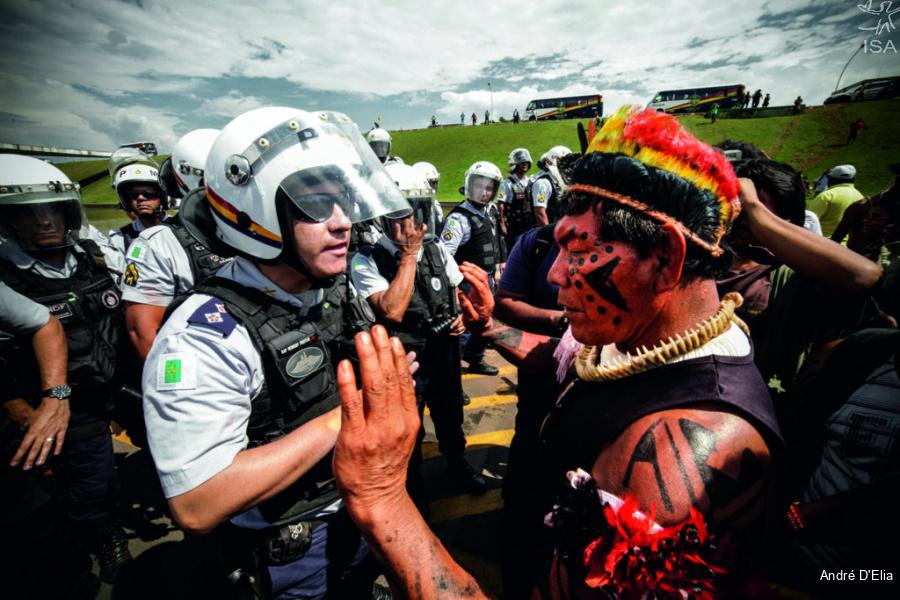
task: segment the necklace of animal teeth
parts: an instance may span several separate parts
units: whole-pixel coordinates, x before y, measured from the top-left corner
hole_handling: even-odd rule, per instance
[[[673,338],[670,336],[667,341],[661,340],[650,349],[643,345],[635,355],[628,353],[614,359],[607,364],[599,364],[600,350],[597,346],[585,346],[579,353],[575,361],[576,371],[579,378],[589,382],[596,382],[619,379],[665,364],[671,360],[699,348],[726,331],[733,321],[749,337],[749,328],[735,313],[735,309],[741,306],[744,301],[738,292],[730,292],[724,296],[720,303],[718,311],[712,316]]]

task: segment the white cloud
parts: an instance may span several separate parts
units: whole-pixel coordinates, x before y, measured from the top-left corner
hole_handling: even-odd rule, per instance
[[[244,96],[236,90],[230,90],[226,95],[214,98],[204,100],[199,106],[197,110],[201,113],[228,117],[232,117],[254,109],[259,108],[265,105],[261,100],[254,96]]]
[[[646,102],[654,91],[667,88],[738,82],[771,91],[773,104],[789,104],[798,93],[814,104],[827,96],[844,62],[861,41],[856,7],[843,1],[786,0],[779,2],[707,3],[679,0],[660,6],[644,3],[579,3],[572,0],[549,0],[538,5],[509,0],[493,2],[440,0],[426,5],[412,0],[381,2],[350,0],[339,3],[272,0],[244,4],[143,0],[143,7],[114,0],[60,3],[50,0],[6,3],[0,30],[0,83],[4,111],[40,121],[31,134],[105,144],[120,136],[155,135],[161,143],[197,126],[189,120],[203,114],[227,118],[247,109],[288,99],[266,97],[261,91],[220,84],[227,94],[202,98],[210,83],[246,77],[282,80],[309,94],[317,106],[316,93],[341,94],[347,103],[374,103],[386,96],[400,96],[398,110],[411,112],[404,126],[423,121],[422,113],[436,110],[441,117],[457,119],[459,111],[483,113],[491,104],[487,90],[464,91],[475,81],[493,81],[494,114],[509,114],[532,98],[584,91],[604,93],[608,112],[620,102]],[[891,72],[897,56],[859,54],[845,76],[845,82]],[[168,93],[181,99],[181,111],[144,102],[124,110],[116,108],[142,92]],[[525,69],[502,78],[491,74],[495,68],[524,58]],[[762,15],[799,10],[798,18],[771,19],[767,27],[754,26]],[[0,121],[0,138],[27,133],[23,125]],[[9,93],[9,83],[15,76],[31,83],[19,94]],[[44,81],[56,82],[64,92],[47,97]],[[431,93],[441,98],[442,106],[432,107]],[[698,70],[684,67],[698,64],[718,65]],[[747,57],[760,57],[756,63],[744,64]],[[121,134],[110,129],[116,125],[127,129]]]

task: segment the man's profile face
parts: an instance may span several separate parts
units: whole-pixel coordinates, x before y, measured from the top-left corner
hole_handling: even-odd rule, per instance
[[[65,241],[66,226],[64,209],[60,206],[52,204],[18,206],[10,215],[10,224],[18,237],[32,247],[39,249],[48,249],[62,246]]]
[[[530,163],[526,162],[522,162],[515,165],[515,174],[520,177],[524,176],[530,168]]]
[[[654,273],[650,259],[641,259],[634,248],[623,242],[607,242],[599,239],[600,229],[599,217],[592,209],[580,215],[566,215],[557,223],[554,233],[560,252],[548,275],[548,282],[559,286],[558,301],[565,309],[574,337],[583,344],[596,345],[625,342],[639,335],[658,309],[653,307],[657,296],[653,290]]]
[[[299,257],[316,277],[325,278],[334,277],[347,270],[347,255],[350,241],[351,221],[336,201],[330,217],[322,223],[293,219],[293,231],[296,251]],[[308,188],[308,194],[345,194],[344,186],[336,183],[324,182]],[[302,206],[302,195],[299,200]]]

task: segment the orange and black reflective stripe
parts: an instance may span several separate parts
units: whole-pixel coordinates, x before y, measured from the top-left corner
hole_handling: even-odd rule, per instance
[[[215,193],[211,188],[207,187],[207,198],[211,207],[215,214],[221,218],[225,223],[241,233],[259,242],[275,248],[281,248],[282,244],[282,237],[251,220],[247,228],[239,224],[238,218],[239,210]]]

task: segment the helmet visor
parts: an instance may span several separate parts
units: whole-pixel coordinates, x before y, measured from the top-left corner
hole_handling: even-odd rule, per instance
[[[53,250],[70,246],[78,240],[78,233],[85,220],[81,204],[76,198],[66,200],[23,204],[0,205],[3,225],[9,235],[25,251]]]
[[[465,192],[467,198],[472,201],[481,204],[486,204],[494,200],[499,190],[499,182],[494,179],[480,175],[472,175],[467,179]]]
[[[383,159],[387,157],[390,151],[391,143],[390,141],[370,141],[369,144],[375,154],[378,158]]]

